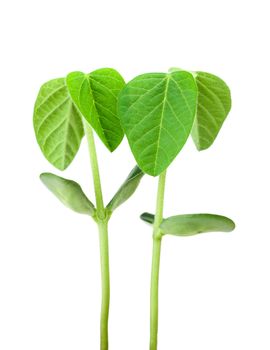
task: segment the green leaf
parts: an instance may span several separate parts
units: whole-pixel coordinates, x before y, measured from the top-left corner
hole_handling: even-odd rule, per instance
[[[58,169],[63,170],[67,168],[74,158],[80,146],[81,140],[84,134],[83,127],[80,115],[70,98],[64,78],[60,78],[49,81],[42,86],[39,92],[34,109],[34,128],[37,141],[46,159]]]
[[[230,219],[224,216],[217,215],[211,214],[187,214],[181,215],[173,216],[163,220],[160,226],[160,228],[163,234],[169,234],[179,236],[190,236],[195,235],[200,233],[213,232],[229,232],[234,230],[235,226],[234,222]],[[154,224],[154,214],[144,213],[141,215],[141,219],[149,223]]]
[[[153,224],[154,222],[155,216],[152,214],[148,213],[144,212],[146,213],[141,214],[140,218],[144,221],[148,223]]]
[[[134,156],[140,168],[146,173],[153,176],[157,176],[167,168],[183,147],[190,133],[195,116],[197,95],[197,89],[195,81],[191,73],[183,71],[167,73],[151,73],[140,75],[128,83],[123,89],[119,97],[119,116],[121,120],[123,128]]]
[[[138,166],[135,166],[128,176],[124,183],[122,185],[111,200],[107,206],[107,208],[111,211],[113,211],[123,203],[129,199],[133,194],[137,188],[140,182],[140,181],[144,174]]]
[[[198,100],[197,113],[192,130],[192,138],[198,150],[205,150],[211,146],[218,134],[231,108],[231,101],[230,90],[223,80],[212,74],[201,72],[197,72],[195,77],[198,89]]]
[[[181,215],[173,216],[163,220],[160,227],[164,234],[168,234],[180,236],[189,236],[207,232],[227,232],[232,231],[235,227],[234,222],[228,218],[223,216],[210,214],[187,214],[185,215]]]
[[[105,68],[94,71],[88,75],[81,72],[73,72],[67,75],[67,84],[71,97],[78,108],[87,121],[93,128],[107,148],[111,151],[115,150],[121,142],[124,136],[120,121],[117,115],[117,104],[118,94],[125,84],[124,80],[118,72],[113,69]]]
[[[74,181],[63,178],[58,176],[51,173],[43,173],[39,176],[41,180],[45,185],[64,205],[68,207],[74,211],[82,214],[86,214],[94,217],[96,211],[94,206],[91,202],[86,196],[82,190],[79,184]]]

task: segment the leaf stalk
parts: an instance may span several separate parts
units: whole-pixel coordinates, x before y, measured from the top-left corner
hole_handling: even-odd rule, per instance
[[[105,214],[104,207],[102,191],[100,177],[98,162],[95,144],[94,138],[93,131],[90,125],[84,120],[84,122],[83,120],[85,133],[87,139],[91,166],[94,186],[95,195],[96,201],[97,217],[102,220],[105,218]]]
[[[108,321],[109,317],[110,295],[110,282],[109,259],[108,229],[109,216],[104,206],[101,183],[97,156],[93,132],[91,126],[85,121],[83,121],[85,133],[87,139],[91,166],[93,179],[96,203],[96,221],[98,226],[99,234],[100,254],[101,276],[102,299],[101,303],[100,326],[100,350],[108,350]]]

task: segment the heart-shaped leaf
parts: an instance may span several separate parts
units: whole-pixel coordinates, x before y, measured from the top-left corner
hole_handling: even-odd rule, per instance
[[[167,168],[183,147],[190,133],[194,120],[196,110],[197,92],[197,87],[192,74],[184,71],[178,71],[169,73],[151,73],[140,75],[128,83],[123,89],[120,94],[119,99],[118,109],[123,128],[134,156],[140,168],[146,173],[153,176],[157,176]]]
[[[95,216],[96,211],[94,206],[90,200],[86,196],[82,190],[79,184],[72,180],[69,180],[58,176],[51,173],[43,173],[39,176],[41,180],[45,185],[64,205],[68,207],[74,211],[82,214],[86,214],[91,216]]]
[[[125,84],[125,83],[121,75],[113,69],[105,68],[103,69],[99,69],[89,74],[85,74],[81,72],[74,72],[67,75],[67,85],[71,96],[74,102],[82,114],[98,135],[107,148],[111,151],[115,150],[121,142],[124,136],[120,121],[117,115],[117,104],[118,94]]]
[[[44,84],[40,90],[35,104],[34,113],[34,127],[37,141],[44,155],[50,163],[60,170],[66,169],[75,156],[79,148],[84,132],[80,114],[70,98],[64,77],[50,81]]]
[[[229,232],[234,230],[235,226],[234,222],[230,219],[224,216],[217,215],[213,214],[187,214],[181,215],[173,216],[163,220],[160,227],[162,234],[169,234],[179,236],[188,236],[195,235],[200,233],[213,232]],[[147,222],[152,223],[154,222],[154,214],[144,213],[141,215],[141,219]]]
[[[197,112],[192,130],[192,138],[198,150],[205,150],[211,146],[218,134],[231,108],[231,99],[230,90],[223,80],[212,74],[201,72],[197,72],[195,76],[198,89],[198,101]]]
[[[124,183],[122,185],[111,200],[107,206],[108,210],[113,211],[123,203],[129,199],[133,194],[137,188],[140,182],[140,181],[144,174],[138,166],[135,166],[128,176]]]

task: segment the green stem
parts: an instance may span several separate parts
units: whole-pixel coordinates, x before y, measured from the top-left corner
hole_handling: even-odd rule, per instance
[[[108,321],[109,315],[110,293],[110,285],[109,262],[109,258],[108,235],[108,221],[98,223],[99,232],[100,250],[101,276],[102,282],[102,301],[101,305],[100,328],[100,350],[108,350]]]
[[[164,171],[159,177],[158,189],[156,205],[156,209],[154,225],[153,230],[153,239],[152,262],[151,282],[150,301],[150,350],[157,350],[158,334],[158,295],[159,277],[160,259],[161,247],[161,243],[162,235],[159,227],[163,219],[163,214],[164,198],[166,175],[166,171]]]
[[[95,195],[96,199],[97,217],[102,220],[105,218],[105,213],[104,208],[102,191],[100,179],[99,169],[96,150],[93,132],[91,127],[88,123],[84,121],[84,128],[87,139],[91,165],[93,178]]]
[[[102,191],[97,157],[95,144],[93,132],[91,127],[88,123],[84,121],[84,128],[88,143],[89,152],[93,178],[97,212],[96,217],[99,232],[100,252],[101,275],[102,293],[101,311],[100,320],[100,350],[108,350],[108,321],[109,315],[110,293],[110,284],[109,261],[108,232],[108,222],[109,218],[106,215],[106,211],[104,207]]]

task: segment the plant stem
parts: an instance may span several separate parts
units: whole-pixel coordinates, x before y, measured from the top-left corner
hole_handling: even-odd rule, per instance
[[[108,232],[108,222],[109,218],[106,215],[106,211],[104,207],[102,191],[96,150],[93,132],[91,127],[88,123],[84,121],[84,128],[88,143],[89,152],[93,178],[95,195],[96,201],[97,217],[96,219],[98,227],[99,233],[100,253],[101,275],[102,297],[101,307],[100,324],[100,350],[108,350],[108,321],[109,315],[110,293],[110,284],[109,261]]]
[[[99,232],[100,250],[101,276],[102,282],[102,301],[101,305],[100,328],[100,350],[108,350],[108,321],[109,315],[110,293],[110,286],[109,263],[109,258],[108,235],[108,221],[98,223]]]
[[[158,297],[159,275],[160,259],[161,247],[161,243],[162,235],[159,227],[163,219],[163,214],[164,198],[166,175],[166,170],[159,177],[158,190],[156,204],[156,209],[154,225],[153,230],[153,239],[152,262],[151,282],[150,301],[150,350],[157,350],[158,332]]]

